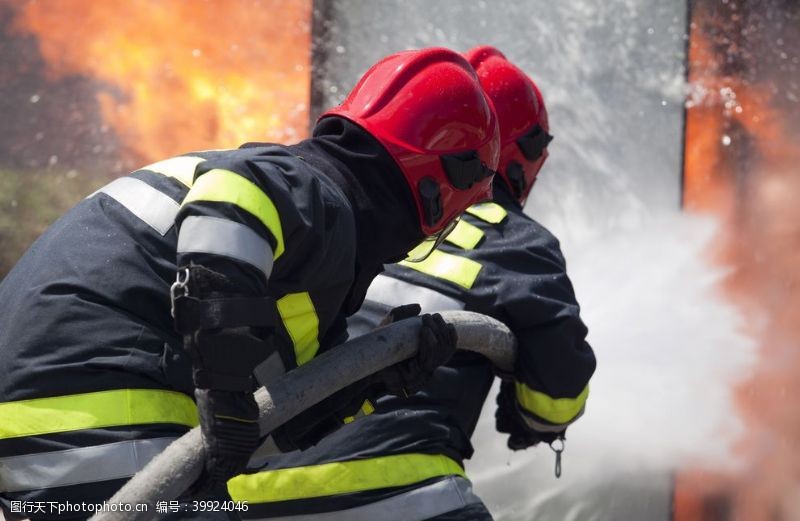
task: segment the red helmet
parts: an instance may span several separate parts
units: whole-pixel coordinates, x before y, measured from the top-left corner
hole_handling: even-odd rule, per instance
[[[491,197],[491,181],[499,159],[500,143],[497,119],[491,104],[484,93],[475,72],[460,54],[444,48],[429,48],[423,50],[400,52],[384,58],[369,69],[341,105],[326,112],[320,117],[339,116],[358,124],[376,138],[389,152],[402,171],[413,193],[423,234],[433,235],[442,231],[448,223],[473,204]]]
[[[524,204],[540,170],[548,156],[547,146],[550,141],[548,117],[542,96],[535,83],[520,69],[507,60],[499,50],[490,46],[479,46],[468,51],[465,56],[476,71],[486,93],[493,103],[499,120],[501,139],[501,149],[500,160],[497,172],[506,183],[520,203]]]

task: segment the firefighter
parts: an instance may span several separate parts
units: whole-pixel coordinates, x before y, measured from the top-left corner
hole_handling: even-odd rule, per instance
[[[489,315],[507,324],[520,342],[514,373],[503,377],[496,414],[496,429],[508,435],[508,447],[516,451],[544,442],[562,443],[567,427],[582,415],[595,362],[558,242],[547,229],[523,213],[523,205],[548,154],[549,124],[542,96],[530,78],[492,47],[477,47],[466,54],[497,111],[501,135],[501,159],[494,185],[494,201],[471,206],[443,245],[422,263],[400,262],[375,279],[359,312],[348,321],[351,335],[364,334],[380,323],[413,315],[418,309],[401,304],[418,303],[425,312],[463,309]],[[389,396],[378,400],[371,415],[354,420],[309,451],[286,454],[250,464],[253,469],[228,483],[233,498],[250,500],[247,518],[279,518],[283,520],[357,521],[479,520],[492,518],[464,475],[463,462],[474,453],[470,440],[496,373],[486,358],[470,352],[457,352],[446,366],[440,367],[423,390],[405,401]]]
[[[460,54],[441,48],[396,53],[378,62],[361,79],[342,105],[323,114],[309,139],[295,145],[247,144],[235,150],[191,153],[146,166],[99,189],[54,223],[31,247],[0,285],[0,501],[8,511],[14,502],[97,502],[106,499],[168,444],[199,423],[207,455],[205,469],[195,492],[216,493],[244,467],[259,439],[253,389],[342,341],[346,332],[346,314],[357,311],[370,284],[385,263],[399,261],[420,240],[442,235],[466,207],[490,196],[491,181],[500,153],[496,116],[473,69]],[[421,331],[419,357],[383,372],[388,392],[411,393],[425,380],[414,371],[430,372],[455,349],[455,331],[437,316],[426,316]],[[285,447],[306,447],[332,424],[324,416],[348,413],[364,399],[345,392],[346,401],[330,401],[309,417],[310,427],[290,429],[277,439]]]

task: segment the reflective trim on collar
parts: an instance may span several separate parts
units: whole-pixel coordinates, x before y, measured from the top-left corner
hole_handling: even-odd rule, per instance
[[[524,410],[553,424],[567,424],[575,420],[584,408],[589,392],[588,384],[576,398],[553,398],[542,392],[533,390],[522,382],[515,382],[515,393],[518,401]]]
[[[279,258],[284,251],[284,240],[282,227],[277,208],[267,194],[258,186],[248,179],[232,171],[220,169],[213,169],[198,176],[182,204],[198,201],[206,201],[227,203],[232,204],[248,212],[261,221],[264,226],[273,236],[276,242],[276,248],[274,252],[275,259]]]
[[[468,289],[472,287],[482,267],[481,264],[473,260],[448,253],[438,250],[434,250],[426,260],[418,262],[401,261],[399,264],[403,266],[453,283]]]
[[[0,492],[14,492],[43,489],[112,480],[130,477],[143,468],[151,460],[178,437],[166,437],[153,439],[133,440],[65,450],[0,458]]]
[[[257,268],[269,279],[273,265],[273,256],[272,249],[267,241],[250,228],[243,224],[221,218],[204,216],[189,216],[181,224],[178,238],[177,253],[207,253],[226,256],[245,262]]]
[[[483,203],[479,203],[467,208],[466,212],[486,222],[493,224],[497,224],[503,221],[507,216],[507,212],[503,207],[496,203],[492,202],[485,202]]]
[[[141,180],[131,177],[121,177],[106,185],[90,196],[92,197],[99,193],[103,193],[115,200],[133,214],[163,236],[168,232],[173,225],[179,208],[178,203],[165,194]]]
[[[446,241],[460,248],[467,250],[474,249],[481,241],[485,235],[481,229],[462,219],[451,233],[446,236],[445,241]]]
[[[20,437],[105,427],[160,423],[181,425],[193,427],[199,424],[198,414],[194,401],[187,395],[174,391],[151,389],[120,389],[113,390],[16,401],[0,403],[0,439]]]
[[[206,160],[202,158],[193,156],[179,156],[160,161],[141,168],[140,170],[149,170],[177,180],[187,187],[192,187],[196,166],[200,163]]]
[[[452,310],[462,310],[466,305],[458,300],[431,289],[406,282],[387,275],[378,275],[367,290],[366,299],[392,307],[410,303],[420,303],[422,313],[431,313]]]
[[[333,512],[321,512],[305,515],[261,518],[271,521],[423,521],[481,502],[480,498],[473,493],[471,482],[461,477],[451,476],[428,485],[362,506]]]
[[[409,485],[427,480],[435,477],[455,475],[464,476],[464,470],[457,462],[443,455],[415,454],[402,454],[359,460],[336,462],[301,467],[280,469],[236,476],[228,482],[228,489],[234,501],[247,501],[251,503],[265,503],[328,496]]]

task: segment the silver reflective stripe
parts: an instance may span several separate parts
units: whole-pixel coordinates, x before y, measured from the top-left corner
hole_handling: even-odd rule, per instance
[[[189,216],[182,223],[180,229],[177,248],[178,253],[207,253],[227,256],[250,264],[262,271],[268,279],[271,273],[273,262],[273,252],[268,242],[254,231],[245,225],[222,218],[199,216]]]
[[[152,439],[125,441],[101,445],[50,452],[0,458],[0,492],[13,492],[42,489],[111,480],[130,477],[140,470],[151,460],[177,438],[168,437]]]
[[[366,505],[341,511],[292,516],[262,518],[271,521],[387,521],[422,521],[477,503],[481,503],[481,499],[473,493],[471,483],[466,479],[456,476],[452,476],[426,486],[419,488]]]
[[[416,285],[385,275],[378,275],[368,289],[366,299],[393,307],[405,304],[416,303],[420,304],[422,313],[431,313],[450,310],[460,310],[464,308],[464,303],[458,300],[431,289]]]
[[[522,408],[520,404],[517,405],[521,416],[527,425],[532,429],[541,432],[559,433],[582,416],[585,410],[585,406],[581,408],[577,415],[567,423],[555,425],[542,423],[532,418],[529,413]]]
[[[165,194],[149,185],[145,182],[131,177],[122,177],[101,188],[90,197],[103,192],[118,202],[141,220],[157,231],[163,237],[173,225],[180,205]]]

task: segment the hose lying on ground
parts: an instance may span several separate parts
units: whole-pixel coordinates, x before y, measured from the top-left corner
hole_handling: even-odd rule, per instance
[[[352,340],[321,355],[304,365],[287,373],[282,379],[254,393],[260,409],[260,424],[262,433],[270,432],[296,415],[333,393],[352,383],[412,356],[417,351],[417,340],[421,319],[416,317],[394,323]],[[204,463],[204,452],[199,428],[198,426],[174,442],[131,479],[108,502],[111,506],[121,503],[133,506],[146,504],[148,512],[101,512],[92,517],[92,521],[135,521],[149,519],[155,515],[155,502],[175,500],[199,477]],[[441,312],[444,319],[456,327],[458,338],[458,348],[484,354],[500,371],[511,372],[516,355],[516,339],[504,324],[484,315],[462,311]]]

